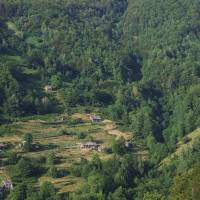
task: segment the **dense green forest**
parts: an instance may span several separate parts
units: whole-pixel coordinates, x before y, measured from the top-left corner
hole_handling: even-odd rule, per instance
[[[91,161],[81,161],[73,173],[86,179],[86,183],[81,190],[60,198],[52,186],[47,184],[41,187],[37,192],[33,191],[24,184],[17,186],[7,198],[12,199],[60,199],[101,200],[132,200],[189,199],[196,200],[200,198],[199,172],[199,163],[198,158],[200,154],[198,141],[186,152],[168,166],[159,169],[159,163],[166,157],[175,151],[177,143],[200,126],[200,0],[55,0],[1,0],[0,5],[0,121],[3,125],[24,116],[40,114],[69,112],[70,108],[83,106],[88,109],[95,107],[102,107],[102,114],[120,123],[128,130],[134,132],[150,152],[150,160],[141,162],[124,152],[112,160],[103,161],[96,157]],[[55,95],[47,94],[44,90],[45,85],[51,85],[59,94],[59,100]],[[16,166],[28,162],[31,169],[34,164],[26,160],[20,160]],[[33,173],[28,169],[27,176]]]

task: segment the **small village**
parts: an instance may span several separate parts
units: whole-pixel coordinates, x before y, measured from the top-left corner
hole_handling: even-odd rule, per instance
[[[200,0],[0,0],[0,200],[200,200]]]
[[[26,153],[25,148],[27,145],[27,141],[23,138],[23,134],[19,137],[8,137],[0,139],[0,152],[10,151],[14,151],[27,156],[30,154],[37,157],[39,153],[43,156],[43,153],[55,151],[57,155],[63,157],[64,161],[70,159],[72,164],[82,157],[89,158],[95,153],[97,153],[103,158],[111,155],[106,153],[111,147],[112,140],[125,136],[126,138],[126,134],[118,131],[116,126],[112,122],[108,120],[104,120],[101,116],[94,114],[76,114],[70,118],[66,116],[62,115],[53,120],[52,124],[48,122],[40,120],[39,121],[35,120],[24,122],[16,123],[20,127],[24,127],[20,131],[24,133],[31,130],[33,137],[33,141],[31,145],[31,149],[30,153]],[[3,173],[3,179],[1,178],[0,188],[0,192],[7,190],[12,190],[13,186],[12,181],[6,173],[5,175],[5,170],[6,166],[1,164],[0,168],[1,174]],[[131,135],[127,134],[127,138],[123,140],[125,148],[130,149],[134,146],[131,141]],[[79,130],[84,135],[84,139],[78,139],[75,135],[79,133]],[[70,119],[78,124],[71,126],[67,124]],[[39,127],[43,127],[43,126],[48,128],[42,128],[40,133],[34,134],[39,131]],[[59,130],[62,130],[67,129],[61,135]],[[61,164],[58,168],[65,165]],[[50,143],[53,149],[50,148]],[[66,176],[66,181],[68,178]]]

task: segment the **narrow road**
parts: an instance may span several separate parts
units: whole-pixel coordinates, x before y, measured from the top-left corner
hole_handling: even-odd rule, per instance
[[[126,140],[130,140],[132,138],[132,134],[127,132],[123,132],[117,129],[117,127],[115,123],[111,121],[107,120],[105,120],[102,122],[106,124],[105,125],[103,128],[105,132],[106,131],[108,134],[117,136],[118,138],[120,137],[124,137]]]

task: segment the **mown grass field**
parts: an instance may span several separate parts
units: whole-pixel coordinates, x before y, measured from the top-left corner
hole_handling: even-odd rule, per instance
[[[19,154],[30,157],[39,157],[43,156],[46,157],[50,152],[54,152],[59,161],[56,165],[58,170],[62,170],[69,171],[73,166],[76,163],[82,158],[91,159],[94,154],[98,154],[100,158],[104,159],[108,159],[113,155],[103,152],[99,152],[94,150],[80,149],[78,144],[82,142],[94,141],[98,142],[104,147],[110,148],[113,139],[119,136],[125,136],[126,139],[131,137],[131,133],[123,133],[119,131],[114,123],[108,120],[106,120],[100,123],[91,123],[89,120],[87,115],[83,114],[73,114],[69,120],[80,120],[80,123],[73,124],[69,124],[67,120],[61,121],[62,115],[54,115],[40,116],[29,118],[25,118],[17,122],[7,125],[6,128],[2,125],[1,130],[5,130],[2,134],[0,138],[0,143],[9,143],[13,145],[13,150],[18,152]],[[39,185],[45,181],[51,181],[60,192],[71,192],[77,189],[81,184],[84,180],[81,178],[74,177],[68,173],[66,176],[59,178],[54,179],[45,175],[39,178]],[[18,147],[25,133],[31,133],[33,137],[33,143],[39,144],[43,148],[31,152],[25,153]],[[77,133],[83,133],[84,137],[81,139]],[[0,176],[5,176],[5,171],[1,171]],[[6,130],[9,130],[8,134],[6,134]]]

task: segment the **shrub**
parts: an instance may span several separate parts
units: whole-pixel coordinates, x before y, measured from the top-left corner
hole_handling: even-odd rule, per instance
[[[68,135],[68,131],[65,129],[61,129],[59,132],[60,135]]]
[[[125,143],[124,137],[123,139],[122,137],[117,140],[113,140],[112,149],[113,153],[117,154],[122,155],[126,152]]]
[[[56,167],[55,166],[51,166],[48,171],[48,175],[52,177],[53,178],[58,178],[59,177],[59,173]]]
[[[82,132],[78,132],[77,134],[77,138],[80,139],[85,139],[86,138],[86,134]]]
[[[49,165],[54,165],[56,162],[56,157],[54,153],[52,152],[50,153],[49,154],[46,160],[46,164]]]
[[[7,157],[7,163],[10,165],[16,164],[18,160],[18,157],[16,152],[8,152]]]
[[[71,126],[83,123],[83,120],[79,118],[77,119],[71,119],[66,123],[70,126]]]
[[[188,143],[191,139],[190,138],[186,136],[186,137],[183,138],[183,142],[184,144]]]

